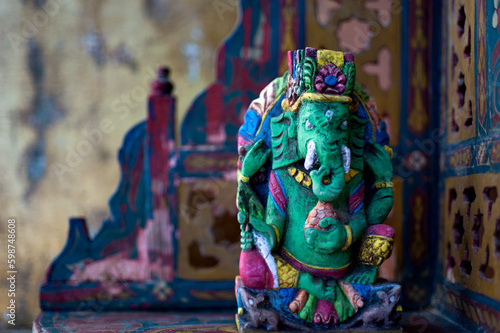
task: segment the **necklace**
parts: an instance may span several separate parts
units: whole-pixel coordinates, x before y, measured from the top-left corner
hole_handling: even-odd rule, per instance
[[[294,167],[289,167],[287,170],[290,176],[291,176],[300,184],[306,187],[311,188],[312,188],[312,180],[310,176],[306,173]],[[345,182],[347,183],[359,173],[359,171],[351,169],[350,169],[348,173],[345,174]],[[324,179],[323,182],[325,184],[329,184],[331,180],[327,179]]]

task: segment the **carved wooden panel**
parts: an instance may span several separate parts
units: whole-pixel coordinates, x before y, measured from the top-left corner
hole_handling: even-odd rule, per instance
[[[497,287],[500,281],[500,205],[497,198],[500,184],[500,138],[494,127],[498,97],[497,61],[500,49],[498,19],[498,0],[456,0],[442,3],[444,23],[443,36],[442,118],[446,132],[440,149],[442,153],[440,169],[442,210],[441,214],[440,261],[442,265],[436,297],[438,308],[469,330],[483,329],[488,332],[498,332],[500,320],[500,291]]]
[[[500,301],[500,289],[496,286],[500,285],[500,201],[497,196],[500,189],[500,174],[490,174],[492,173],[449,178],[445,180],[446,205],[445,209],[444,236],[445,258],[444,273],[447,280],[454,283],[458,283],[471,290]]]
[[[240,229],[236,219],[237,209],[235,204],[236,192],[236,181],[213,178],[207,178],[207,180],[196,179],[196,181],[183,180],[178,188],[179,196],[179,227],[178,250],[178,276],[183,279],[190,280],[232,280],[238,273],[238,266],[240,251]]]
[[[447,71],[447,79],[448,83],[446,87],[448,96],[448,105],[447,109],[448,115],[448,143],[458,142],[471,138],[475,136],[476,101],[475,94],[475,78],[476,68],[475,41],[476,35],[475,2],[466,0],[447,1],[448,9],[448,15],[447,28],[448,26],[447,51],[448,62]]]

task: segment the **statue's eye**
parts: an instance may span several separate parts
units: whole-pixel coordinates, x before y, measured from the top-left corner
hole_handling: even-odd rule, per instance
[[[347,130],[348,126],[348,121],[345,121],[341,123],[340,128],[343,130]]]
[[[330,121],[333,117],[334,114],[332,110],[330,110],[330,109],[325,112],[325,117]]]
[[[305,127],[307,130],[311,130],[314,128],[314,124],[313,126],[312,124],[309,120],[308,118],[305,123]]]

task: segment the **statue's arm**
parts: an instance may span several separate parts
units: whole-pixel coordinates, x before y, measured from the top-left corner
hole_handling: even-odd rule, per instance
[[[367,227],[367,222],[366,215],[363,209],[355,215],[350,217],[348,225],[351,229],[352,235],[352,240],[349,240],[349,235],[347,235],[346,240],[346,244],[350,245],[355,242],[363,236]]]
[[[240,180],[239,184],[238,205],[239,210],[238,219],[241,225],[242,247],[243,250],[250,250],[253,245],[253,241],[252,230],[254,230],[262,235],[267,239],[271,249],[275,248],[279,244],[285,228],[286,218],[286,207],[287,203],[285,189],[279,175],[276,171],[272,171],[270,177],[269,183],[270,191],[266,208],[261,205],[256,195],[248,184]]]
[[[287,211],[282,209],[276,204],[272,194],[269,194],[267,207],[266,212],[266,225],[269,226],[270,231],[268,233],[269,237],[268,238],[271,249],[275,248],[280,242],[282,237],[285,230],[286,219],[285,215]]]
[[[381,224],[385,221],[393,206],[394,201],[392,188],[385,188],[381,189],[377,189],[374,194],[370,200],[369,204],[367,205],[367,209],[366,213],[368,222],[370,225],[377,224]]]
[[[286,190],[279,171],[273,170],[270,175],[269,180],[269,192],[265,215],[265,219],[262,221],[259,219],[251,219],[250,221],[254,229],[266,237],[269,243],[271,249],[275,248],[279,243],[284,232],[286,222],[287,200]]]
[[[262,168],[270,157],[271,151],[265,147],[264,140],[260,139],[251,146],[249,147],[248,151],[244,157],[242,164],[241,175],[243,179],[248,181],[250,177],[257,173],[260,168]]]
[[[262,218],[253,214],[246,214],[240,210],[238,217],[241,227],[242,232],[241,234],[242,250],[250,250],[253,246],[253,241],[252,230],[253,230],[264,236],[268,242],[271,250],[275,248],[279,243],[283,234],[285,226],[285,217],[274,204],[272,196],[270,193],[265,215],[265,219]]]
[[[364,159],[365,169],[366,175],[374,180],[373,191],[371,197],[366,200],[366,206],[365,211],[368,224],[380,224],[384,222],[392,208],[394,199],[392,184],[393,168],[391,159],[384,147],[374,142],[366,152]]]

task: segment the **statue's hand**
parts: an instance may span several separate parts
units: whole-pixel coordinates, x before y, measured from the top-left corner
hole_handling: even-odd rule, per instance
[[[241,248],[245,251],[250,251],[253,247],[255,243],[253,232],[254,230],[266,238],[269,245],[272,250],[276,244],[276,236],[273,227],[260,219],[252,215],[248,216],[244,213],[240,211],[238,214],[238,220],[240,224],[241,236]]]
[[[268,160],[271,153],[270,149],[266,149],[264,145],[264,141],[265,140],[261,139],[254,144],[248,151],[243,160],[242,165],[242,174],[246,177],[250,177],[254,175],[266,162]]]
[[[252,232],[248,223],[245,223],[247,218],[247,215],[239,211],[238,216],[238,220],[240,224],[241,236],[241,249],[246,252],[250,251],[252,248],[254,243],[253,236]]]
[[[372,174],[373,174],[376,181],[384,181],[388,182],[391,181],[393,174],[393,167],[391,159],[389,155],[382,145],[376,144],[372,144],[370,149],[365,150],[364,160],[365,164]]]
[[[328,217],[319,222],[319,226],[328,230],[324,231],[312,228],[305,229],[304,237],[309,247],[321,253],[332,253],[338,251],[343,248],[346,242],[347,233],[341,222],[337,219]]]

